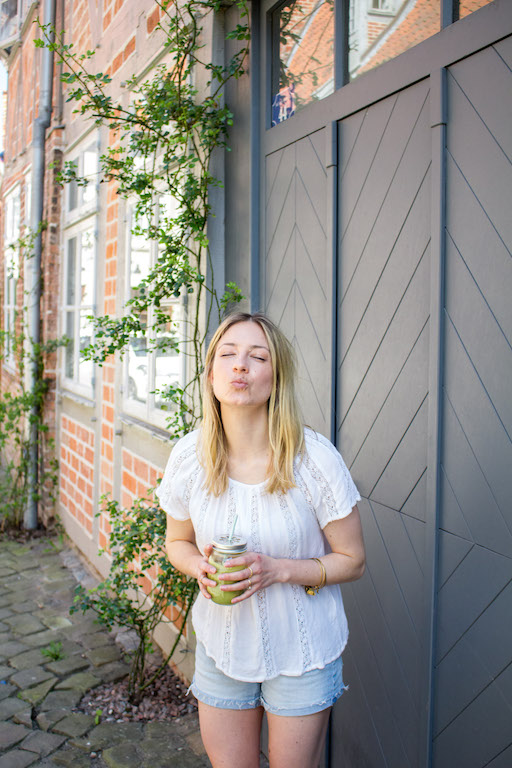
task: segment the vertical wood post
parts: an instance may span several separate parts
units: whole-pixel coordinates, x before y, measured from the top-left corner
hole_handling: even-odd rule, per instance
[[[431,259],[430,314],[429,386],[427,491],[426,496],[426,542],[425,575],[426,647],[425,694],[422,698],[427,706],[425,740],[419,763],[428,767],[432,765],[432,750],[434,699],[434,676],[437,600],[438,532],[439,506],[442,388],[443,366],[443,328],[446,198],[446,69],[439,69],[430,74],[430,108],[432,153],[431,176]]]

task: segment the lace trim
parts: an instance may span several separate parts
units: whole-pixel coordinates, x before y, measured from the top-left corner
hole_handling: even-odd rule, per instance
[[[285,495],[279,492],[278,497],[278,502],[286,524],[287,528],[289,543],[289,557],[292,559],[296,559],[298,546],[297,537],[297,533],[288,503]]]
[[[331,520],[337,519],[339,517],[338,510],[335,498],[331,488],[324,474],[320,470],[314,461],[308,455],[304,463],[312,476],[320,486],[321,496],[326,505],[328,516]]]
[[[227,530],[230,531],[235,517],[236,508],[236,504],[235,493],[233,487],[229,487],[228,494],[228,507],[227,526]]]
[[[261,541],[259,532],[258,495],[253,492],[251,496],[250,509],[250,536],[251,540],[249,546],[252,551],[260,553],[262,552]]]
[[[303,669],[309,669],[311,665],[311,654],[308,640],[309,634],[309,629],[306,623],[302,601],[305,594],[303,586],[296,585],[292,585],[292,589],[296,612],[301,650],[303,662]]]
[[[266,590],[262,589],[257,592],[256,595],[260,625],[261,646],[263,654],[263,659],[265,667],[265,675],[266,679],[270,679],[276,675],[274,661],[271,647],[270,638],[267,595]],[[251,543],[250,548],[255,552],[262,552],[258,521],[259,521],[258,497],[258,493],[252,493],[251,498],[250,507]]]
[[[324,436],[319,433],[315,433],[315,439],[328,448],[335,458],[338,465],[341,470],[345,480],[345,484],[347,491],[347,497],[350,501],[352,507],[360,498],[355,485],[348,469],[340,453],[332,443]]]
[[[196,530],[196,534],[199,534],[199,537],[203,537],[204,533],[204,523],[206,515],[207,510],[209,506],[210,499],[210,495],[208,493],[204,498],[199,511],[197,521]]]
[[[309,511],[315,521],[317,521],[315,510],[315,506],[311,494],[310,490],[308,486],[301,475],[299,470],[296,468],[294,472],[294,477],[296,485],[299,490],[302,494],[306,502]]]
[[[158,495],[162,503],[165,504],[169,502],[172,498],[172,483],[176,475],[184,462],[196,453],[196,446],[194,445],[185,450],[173,461],[167,467],[158,491]]]
[[[303,669],[308,669],[311,663],[311,653],[308,639],[309,635],[308,628],[306,624],[304,609],[302,601],[304,594],[304,589],[299,585],[292,585],[292,589],[299,634],[303,663]],[[278,494],[278,500],[287,528],[289,544],[290,559],[297,559],[298,544],[296,527],[286,497],[282,494]]]
[[[185,491],[183,499],[185,504],[188,505],[189,503],[193,487],[201,470],[199,465],[193,472],[190,476],[186,485]]]
[[[270,636],[268,614],[267,594],[265,589],[261,589],[256,593],[258,608],[260,622],[261,640],[265,670],[265,678],[270,679],[276,676],[275,665],[270,642]]]
[[[225,611],[224,637],[223,650],[223,662],[221,668],[226,670],[230,670],[231,648],[232,620],[232,612],[233,608],[230,606],[221,607],[221,610]]]

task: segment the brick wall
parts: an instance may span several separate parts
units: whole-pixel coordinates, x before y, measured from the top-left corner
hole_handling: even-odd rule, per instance
[[[68,416],[62,416],[60,423],[60,466],[59,479],[60,503],[62,507],[84,530],[88,536],[92,538],[94,511],[93,506],[94,462],[95,438],[94,432]]]

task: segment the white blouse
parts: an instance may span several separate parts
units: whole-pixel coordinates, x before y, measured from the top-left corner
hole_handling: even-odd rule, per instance
[[[321,530],[331,521],[347,516],[360,497],[341,455],[325,437],[306,428],[305,432],[306,454],[294,464],[296,487],[284,494],[268,494],[265,490],[266,482],[249,485],[230,479],[227,491],[217,498],[204,490],[204,472],[198,460],[196,447],[199,430],[191,432],[177,442],[173,449],[157,493],[162,507],[172,518],[182,521],[191,518],[200,552],[219,534],[230,530],[237,512],[236,533],[248,539],[248,551],[259,552],[278,558],[305,559],[325,555],[327,545]],[[193,607],[192,619],[197,638],[220,670],[232,678],[255,683],[281,675],[297,676],[311,669],[322,668],[340,655],[348,640],[348,628],[340,590],[337,585],[326,586],[314,596],[308,596],[301,585],[276,583],[255,593],[251,598],[233,606],[219,605],[199,594]]]

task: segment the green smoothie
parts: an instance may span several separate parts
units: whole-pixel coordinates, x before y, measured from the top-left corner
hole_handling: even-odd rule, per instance
[[[208,575],[209,579],[216,581],[219,586],[213,587],[207,587],[207,591],[211,594],[213,601],[218,604],[225,605],[230,605],[233,598],[242,594],[244,590],[228,591],[221,590],[220,585],[230,583],[228,582],[219,581],[218,575],[221,573],[226,573],[241,570],[246,566],[237,566],[227,567],[215,560],[210,555],[209,562],[217,568],[217,573]]]

